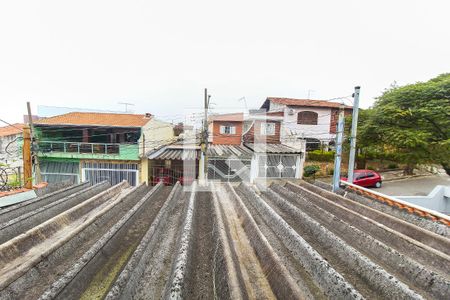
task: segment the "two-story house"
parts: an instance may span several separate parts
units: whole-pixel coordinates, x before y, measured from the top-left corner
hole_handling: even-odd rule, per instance
[[[107,179],[112,185],[126,179],[131,185],[136,185],[141,182],[148,182],[148,174],[147,159],[143,154],[147,151],[173,141],[174,137],[172,124],[156,120],[152,114],[125,114],[81,112],[72,112],[62,115],[41,119],[35,123],[35,129],[38,141],[38,155],[42,180],[49,182],[55,182],[67,180],[74,182],[89,181],[94,184]]]
[[[210,144],[208,148],[208,178],[225,181],[253,181],[259,178],[301,178],[304,155],[304,147],[292,147],[281,142],[281,133],[283,117],[283,112],[252,111],[247,116],[241,113],[217,115],[210,118],[209,131]]]
[[[333,144],[336,136],[336,125],[338,117],[340,105],[339,103],[321,100],[313,100],[285,98],[268,97],[260,108],[270,113],[279,112],[283,113],[283,118],[281,134],[281,139],[289,138],[293,136],[297,138],[306,140],[308,148],[319,148],[321,143],[326,145]],[[353,107],[344,105],[345,115],[350,115]]]

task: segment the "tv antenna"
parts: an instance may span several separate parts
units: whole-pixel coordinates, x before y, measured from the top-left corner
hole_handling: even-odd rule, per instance
[[[245,109],[248,110],[247,103],[245,96],[242,97],[238,99],[239,102],[243,101],[245,106]]]
[[[128,111],[128,106],[134,106],[134,104],[132,103],[122,102],[118,102],[118,104],[125,105],[125,113],[129,112]]]

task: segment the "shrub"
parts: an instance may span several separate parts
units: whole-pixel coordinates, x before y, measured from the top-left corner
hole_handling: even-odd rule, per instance
[[[389,163],[387,167],[389,169],[397,169],[398,167],[399,166],[395,163]]]
[[[323,154],[321,150],[317,150],[313,151],[307,152],[307,160],[311,161],[330,162],[334,161],[335,152],[331,151],[327,152],[323,152]]]
[[[371,170],[375,171],[376,170],[375,167],[371,166],[367,166],[368,171],[369,170]]]
[[[329,168],[327,171],[327,175],[333,175],[334,173],[334,168]]]
[[[317,165],[309,165],[304,167],[304,175],[305,177],[309,177],[315,175],[316,172],[320,170],[320,167]]]

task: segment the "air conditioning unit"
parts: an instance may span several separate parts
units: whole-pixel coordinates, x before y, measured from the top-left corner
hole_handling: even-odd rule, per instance
[[[294,115],[294,109],[289,109],[288,111],[288,115],[292,115],[290,116]]]

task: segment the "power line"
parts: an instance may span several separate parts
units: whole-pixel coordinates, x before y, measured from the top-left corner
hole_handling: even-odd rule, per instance
[[[0,121],[8,125],[20,130],[21,131],[23,131],[23,129],[16,126],[8,122],[3,120],[4,119],[0,119]]]

